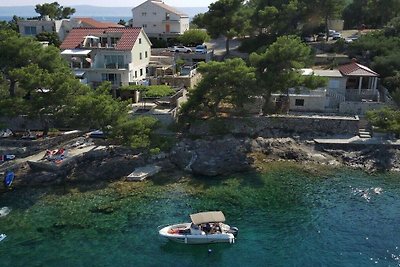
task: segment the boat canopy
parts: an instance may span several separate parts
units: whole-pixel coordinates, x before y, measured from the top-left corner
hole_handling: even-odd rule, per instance
[[[189,215],[193,223],[198,225],[199,224],[207,223],[212,222],[223,222],[225,221],[225,217],[223,213],[220,211],[211,211],[207,212],[203,212]]]

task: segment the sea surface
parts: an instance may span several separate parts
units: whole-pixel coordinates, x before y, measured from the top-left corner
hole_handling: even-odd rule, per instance
[[[121,19],[128,23],[128,21],[133,17],[123,16],[88,16],[98,21],[102,21],[113,22],[118,23]],[[13,16],[0,16],[0,21],[11,21]],[[33,14],[32,18],[34,16]]]
[[[345,169],[328,169],[317,171],[306,171],[303,166],[284,163],[276,163],[269,166],[264,174],[253,172],[214,178],[193,177],[182,174],[161,175],[141,183],[132,183],[120,181],[82,184],[78,183],[54,187],[17,188],[0,194],[0,207],[9,206],[12,210],[6,217],[0,218],[0,232],[8,235],[0,244],[0,266],[223,266],[400,266],[400,178],[398,174],[383,174],[369,175],[363,172]],[[188,221],[190,213],[208,210],[223,210],[228,224],[239,227],[239,234],[235,244],[189,245],[173,243],[158,236],[158,226]]]

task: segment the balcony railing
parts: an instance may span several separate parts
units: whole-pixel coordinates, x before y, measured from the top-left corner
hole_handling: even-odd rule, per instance
[[[91,64],[87,62],[71,62],[71,65],[70,63],[71,68],[76,69],[87,69],[91,68]]]
[[[109,64],[104,64],[104,68],[109,69],[126,69],[130,68],[128,66],[128,64],[125,64],[111,63],[107,63]]]

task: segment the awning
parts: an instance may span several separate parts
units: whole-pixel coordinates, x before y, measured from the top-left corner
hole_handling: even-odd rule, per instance
[[[208,212],[203,212],[190,215],[190,217],[193,223],[199,225],[197,224],[201,224],[211,222],[223,222],[225,221],[225,217],[223,213],[220,211],[212,211]]]
[[[92,50],[75,49],[67,49],[63,51],[62,50],[61,55],[88,55]]]
[[[100,39],[100,38],[96,36],[88,35],[89,36],[85,36],[85,38],[94,39]]]
[[[83,76],[85,73],[85,71],[78,70],[74,70],[74,73],[76,77],[83,77]]]

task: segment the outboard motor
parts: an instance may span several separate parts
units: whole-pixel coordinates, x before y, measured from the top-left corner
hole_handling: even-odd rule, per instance
[[[226,232],[231,233],[233,234],[236,239],[237,236],[239,231],[237,227],[230,227],[229,231]]]

